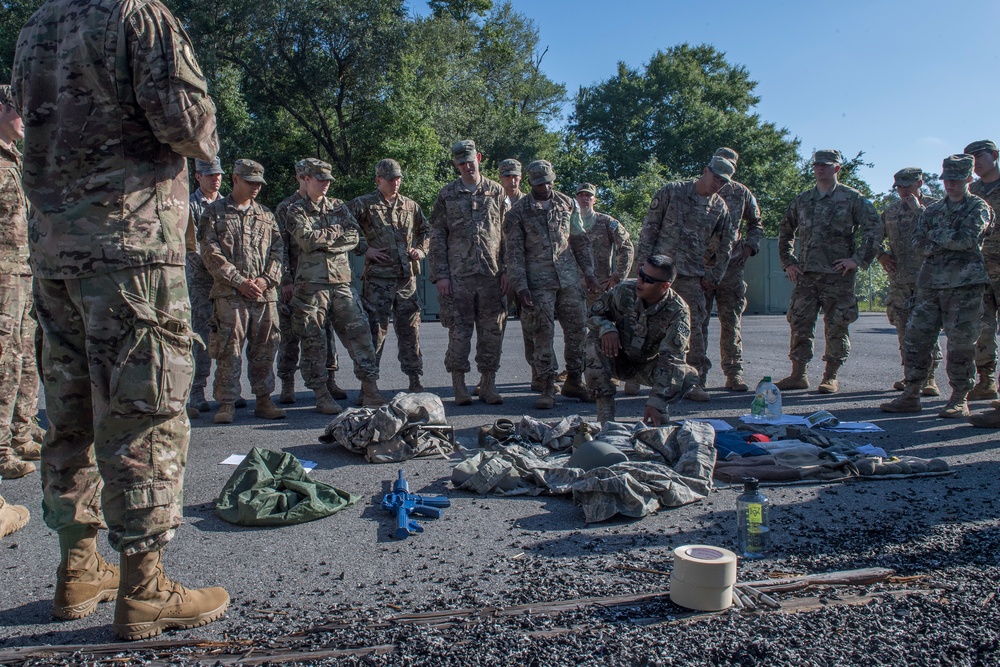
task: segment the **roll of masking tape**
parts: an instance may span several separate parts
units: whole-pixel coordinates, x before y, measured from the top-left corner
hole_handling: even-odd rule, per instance
[[[687,608],[700,611],[719,611],[729,608],[732,604],[733,587],[737,577],[737,554],[725,549],[708,545],[685,545],[674,549],[674,567],[671,574],[670,585],[670,597],[674,603]]]

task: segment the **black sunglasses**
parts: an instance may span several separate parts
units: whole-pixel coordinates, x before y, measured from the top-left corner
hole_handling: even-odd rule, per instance
[[[650,284],[656,284],[669,282],[667,280],[654,278],[647,274],[640,268],[638,272],[638,278],[645,283]]]

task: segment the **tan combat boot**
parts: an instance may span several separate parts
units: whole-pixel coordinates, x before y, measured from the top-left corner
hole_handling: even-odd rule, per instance
[[[626,381],[623,387],[623,392],[627,395],[634,396],[639,394],[641,390],[641,387],[639,383],[631,381]]]
[[[1000,428],[1000,407],[994,406],[994,408],[988,411],[976,414],[973,414],[968,417],[968,422],[972,425],[979,428],[986,428],[995,429]]]
[[[103,560],[97,550],[98,529],[90,526],[73,526],[59,530],[61,561],[57,571],[57,581],[52,604],[52,615],[59,619],[70,620],[83,618],[95,612],[99,603],[114,600],[118,594],[119,584],[119,568]]]
[[[749,390],[749,387],[744,380],[740,373],[735,373],[735,374],[728,376],[726,381],[725,388],[731,391],[738,392],[744,392]]]
[[[465,382],[465,374],[460,372],[452,372],[452,379],[455,404],[460,406],[469,405],[473,402]]]
[[[114,630],[120,638],[131,641],[154,637],[171,628],[186,629],[203,626],[218,619],[224,614],[229,603],[229,595],[224,589],[217,587],[190,590],[167,578],[162,568],[160,551],[121,556],[121,578],[114,618]]]
[[[490,405],[498,405],[503,403],[503,398],[498,392],[495,385],[495,373],[483,373],[481,377],[479,385],[480,389],[479,394],[479,400]]]
[[[778,388],[782,391],[804,389],[809,389],[809,381],[807,373],[807,364],[793,360],[792,365],[792,371],[788,377],[782,379],[775,383]]]
[[[185,408],[186,415],[189,420],[199,419],[202,413],[191,405],[186,405]]]
[[[46,434],[46,429],[42,428],[38,422],[37,418],[33,418],[29,427],[31,436],[33,440],[41,445],[44,443],[44,438]]]
[[[897,391],[902,391],[905,387],[905,378],[893,383],[893,389]]]
[[[838,371],[842,364],[839,362],[827,361],[826,364],[823,378],[817,390],[819,394],[829,394],[836,393],[840,387],[837,378]]]
[[[19,442],[16,440],[12,442],[12,448],[17,456],[24,461],[36,461],[40,460],[41,445],[30,439],[25,442]]]
[[[615,400],[613,396],[596,397],[597,411],[597,421],[603,424],[610,421],[614,421],[616,417],[615,410]]]
[[[256,417],[264,419],[282,419],[286,417],[286,411],[276,407],[269,395],[257,396],[254,413]]]
[[[279,395],[278,402],[282,404],[294,404],[296,400],[295,384],[294,379],[287,379],[289,380],[281,379],[281,391]]]
[[[567,379],[563,383],[560,393],[564,396],[571,398],[576,398],[583,402],[593,402],[596,400],[592,397],[591,393],[584,383],[580,373],[572,373],[567,375]]]
[[[972,401],[985,400],[992,400],[1000,398],[996,381],[994,377],[994,370],[991,368],[985,368],[979,372],[979,381],[968,394],[967,399]]]
[[[322,414],[331,415],[338,414],[343,411],[343,407],[334,399],[327,388],[324,387],[319,390],[315,390],[316,404],[316,410]]]
[[[953,390],[948,402],[945,406],[938,414],[939,417],[950,419],[969,417],[970,413],[967,401],[968,391],[963,391]]]
[[[218,410],[213,419],[213,422],[217,424],[229,424],[233,422],[235,417],[235,403],[231,402],[221,402]]]
[[[556,399],[556,388],[551,376],[548,381],[543,382],[543,389],[541,394],[536,401],[535,406],[536,409],[551,409],[554,407]]]
[[[888,402],[880,404],[880,410],[891,413],[916,413],[922,410],[920,399],[920,395],[919,386],[915,384],[904,384],[903,394]]]
[[[697,402],[706,402],[710,401],[710,396],[704,388],[697,384],[684,398]]]
[[[15,479],[23,477],[35,471],[36,467],[33,463],[21,460],[13,449],[9,447],[0,447],[0,479]]]
[[[0,495],[0,538],[7,536],[24,527],[29,522],[30,514],[26,507],[19,505],[12,505],[8,503]]]
[[[933,372],[929,375],[925,384],[921,390],[921,395],[926,396],[934,397],[940,395],[940,390],[936,383],[936,382]]]
[[[422,385],[421,376],[418,374],[410,374],[409,376],[408,393],[419,393],[424,392],[424,386]]]
[[[362,400],[363,407],[379,407],[386,404],[387,400],[379,393],[376,380],[362,381],[362,386],[360,395]]]
[[[337,400],[344,400],[348,398],[347,392],[338,386],[334,370],[328,370],[327,389],[332,397]]]

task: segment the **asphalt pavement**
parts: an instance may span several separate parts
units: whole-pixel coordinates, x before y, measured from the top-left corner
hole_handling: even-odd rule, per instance
[[[229,591],[233,602],[224,620],[196,630],[172,633],[170,637],[232,638],[262,623],[272,623],[275,635],[325,620],[333,610],[360,609],[375,613],[509,602],[518,585],[513,564],[527,559],[564,574],[570,584],[544,592],[552,600],[609,590],[614,574],[581,566],[596,554],[668,564],[671,549],[682,544],[705,543],[732,548],[736,536],[735,489],[721,488],[704,501],[637,520],[617,520],[588,526],[569,497],[481,497],[451,488],[449,481],[454,460],[420,460],[380,466],[317,440],[331,418],[314,412],[312,396],[299,381],[298,401],[281,422],[254,419],[251,400],[232,425],[214,426],[210,413],[193,423],[184,497],[186,523],[163,553],[168,575],[190,587],[221,585]],[[814,553],[836,557],[844,532],[861,523],[877,524],[907,510],[909,496],[941,499],[920,511],[927,523],[995,521],[996,505],[979,501],[987,494],[995,499],[1000,460],[995,433],[934,416],[947,397],[947,378],[942,368],[936,376],[946,395],[926,401],[920,415],[885,415],[876,406],[895,395],[890,385],[901,376],[896,334],[882,313],[863,314],[852,328],[853,353],[841,372],[841,391],[824,397],[814,391],[784,393],[784,412],[803,415],[825,408],[844,420],[873,421],[886,430],[864,439],[893,453],[945,459],[956,473],[946,477],[767,488],[773,504],[775,568]],[[0,491],[8,502],[27,505],[33,514],[28,527],[0,541],[0,647],[113,642],[113,604],[102,604],[93,616],[78,621],[56,622],[49,613],[58,559],[57,535],[42,521],[40,480],[38,474],[3,482]],[[293,527],[257,529],[232,526],[214,515],[214,500],[234,469],[219,462],[254,446],[285,451],[318,464],[313,477],[361,496],[358,504],[329,518]],[[503,416],[517,418],[526,413],[550,420],[575,413],[594,418],[595,406],[560,397],[553,411],[534,411],[518,321],[509,322],[498,384],[505,404],[456,407],[443,363],[447,334],[439,322],[424,322],[421,331],[427,390],[439,394],[461,440],[471,443],[475,428]],[[441,519],[424,521],[426,532],[401,541],[392,538],[393,518],[378,505],[402,466],[415,493],[448,495],[453,502]],[[747,382],[787,375],[788,324],[782,316],[747,316],[743,322]],[[709,341],[714,366],[709,379],[710,403],[681,402],[671,417],[705,416],[731,420],[749,411],[752,394],[726,392],[718,365],[718,321],[713,319]],[[407,385],[398,368],[395,338],[389,335],[380,386],[387,396]],[[643,397],[619,397],[618,419],[637,419],[645,403]],[[338,377],[353,399],[361,383],[347,370]],[[822,339],[816,359],[809,367],[813,388],[822,376]],[[822,538],[801,529],[819,524],[827,527]],[[874,537],[890,545],[901,538],[887,533]],[[350,368],[350,360],[341,347],[342,366]],[[105,540],[100,550],[115,560]]]

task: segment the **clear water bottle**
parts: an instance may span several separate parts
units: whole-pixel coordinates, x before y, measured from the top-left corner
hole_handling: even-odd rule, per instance
[[[751,414],[774,422],[782,417],[782,407],[781,392],[772,381],[771,376],[765,376],[757,386],[755,392],[755,396],[751,408]]]
[[[737,499],[738,541],[738,552],[742,557],[750,559],[759,559],[765,557],[769,548],[770,535],[769,526],[769,513],[770,501],[759,491],[759,481],[755,478],[744,478],[744,492]]]

